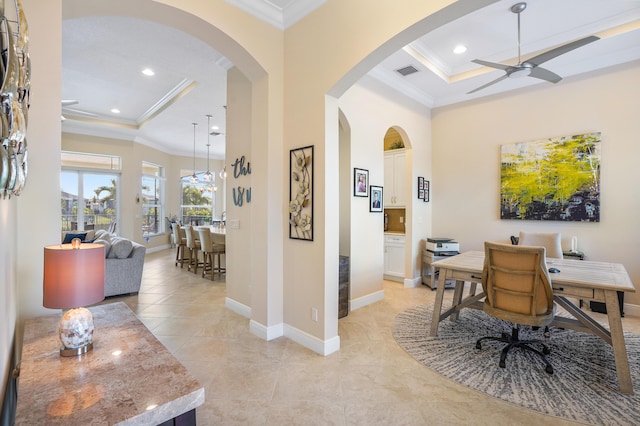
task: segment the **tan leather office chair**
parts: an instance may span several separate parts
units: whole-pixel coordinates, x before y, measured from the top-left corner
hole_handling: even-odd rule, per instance
[[[507,354],[511,348],[518,347],[528,350],[539,355],[546,365],[545,371],[553,375],[553,368],[545,356],[551,352],[541,340],[519,340],[519,325],[542,326],[549,325],[554,318],[556,307],[553,301],[553,294],[545,259],[545,247],[517,246],[485,242],[485,257],[482,282],[485,295],[483,310],[493,317],[513,323],[511,335],[503,332],[501,337],[486,336],[477,340],[476,348],[481,350],[481,341],[492,340],[508,343],[502,350],[499,366],[505,368]],[[532,344],[542,345],[542,352],[534,348]]]
[[[538,246],[545,247],[546,251],[546,258],[563,258],[563,252],[561,244],[561,233],[543,233],[521,232],[519,234],[518,246]]]

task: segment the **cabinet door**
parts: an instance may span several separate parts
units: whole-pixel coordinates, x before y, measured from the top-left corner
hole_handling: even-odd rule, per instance
[[[399,277],[404,277],[404,245],[394,244],[390,244],[385,246],[385,269],[384,273],[387,275]]]
[[[385,207],[393,205],[392,201],[394,196],[394,156],[385,154],[384,159],[384,180],[383,201]]]
[[[393,203],[397,206],[405,206],[406,204],[406,154],[404,152],[394,155],[394,187],[395,203]]]

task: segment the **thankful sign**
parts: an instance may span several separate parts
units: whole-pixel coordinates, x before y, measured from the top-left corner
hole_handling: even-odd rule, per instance
[[[232,194],[233,202],[235,206],[242,206],[245,202],[250,204],[251,200],[251,187],[246,187],[240,185],[232,188]],[[233,169],[233,175],[234,179],[238,179],[242,176],[247,176],[251,174],[251,167],[250,162],[246,161],[244,155],[241,157],[236,159],[232,165]]]

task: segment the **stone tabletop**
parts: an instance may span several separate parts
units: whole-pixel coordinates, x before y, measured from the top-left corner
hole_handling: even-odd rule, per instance
[[[76,357],[60,357],[57,329],[61,314],[40,317],[28,320],[25,324],[22,360],[19,380],[16,425],[152,425],[159,424],[196,408],[204,403],[204,389],[179,361],[167,350],[139,320],[126,304],[119,302],[90,308],[94,316],[95,329],[93,350],[84,355]]]

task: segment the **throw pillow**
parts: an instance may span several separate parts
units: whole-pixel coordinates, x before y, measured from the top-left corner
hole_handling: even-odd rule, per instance
[[[111,239],[111,248],[109,252],[108,258],[113,258],[122,259],[127,258],[133,249],[133,245],[131,241],[124,238],[116,237]]]
[[[104,245],[103,246],[105,247],[105,258],[108,258],[109,253],[111,246],[111,245],[110,241],[100,238],[98,238],[92,243]]]
[[[100,229],[95,231],[95,239],[98,239],[105,234],[107,234],[107,231],[103,229]]]
[[[67,233],[63,241],[63,244],[69,244],[75,238],[80,238],[83,243],[87,234],[85,233]]]

